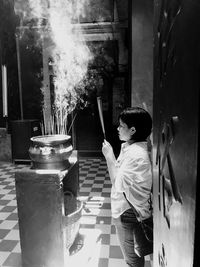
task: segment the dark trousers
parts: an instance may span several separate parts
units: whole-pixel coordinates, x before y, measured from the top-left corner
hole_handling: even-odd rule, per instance
[[[130,267],[144,267],[145,262],[144,257],[139,257],[134,251],[134,229],[137,228],[138,221],[134,213],[131,208],[127,210],[118,218],[113,218],[113,222],[115,225],[118,238],[123,255],[126,262]]]

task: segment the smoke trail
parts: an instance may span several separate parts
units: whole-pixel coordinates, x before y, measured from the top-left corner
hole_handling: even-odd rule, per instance
[[[86,76],[89,62],[92,58],[92,55],[84,40],[82,31],[77,31],[75,28],[75,22],[78,22],[80,15],[84,17],[84,7],[88,0],[29,0],[24,2],[23,0],[17,0],[15,4],[15,10],[23,19],[25,21],[34,19],[39,29],[41,26],[41,37],[44,33],[44,27],[47,32],[48,39],[49,37],[54,45],[51,54],[54,79],[55,100],[54,107],[57,116],[59,115],[62,121],[76,106],[83,92],[83,88],[79,86],[81,82]]]

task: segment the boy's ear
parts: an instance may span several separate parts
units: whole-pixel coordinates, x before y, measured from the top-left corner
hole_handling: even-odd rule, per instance
[[[131,134],[133,135],[136,131],[135,127],[131,127]]]

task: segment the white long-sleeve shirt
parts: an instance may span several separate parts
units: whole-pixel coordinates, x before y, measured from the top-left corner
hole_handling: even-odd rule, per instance
[[[111,194],[111,204],[112,216],[115,218],[119,217],[124,211],[130,208],[130,206],[124,196],[123,192],[125,193],[128,200],[135,208],[139,214],[142,219],[148,218],[151,213],[149,201],[150,196],[151,192],[152,182],[152,173],[151,164],[147,147],[147,142],[137,142],[130,145],[127,143],[122,143],[120,154],[116,161],[116,167],[117,171],[112,185]]]

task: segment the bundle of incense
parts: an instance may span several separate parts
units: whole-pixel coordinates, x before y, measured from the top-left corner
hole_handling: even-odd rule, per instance
[[[105,131],[104,122],[102,108],[102,102],[101,97],[97,97],[97,101],[99,114],[101,124],[102,130],[104,137],[105,140],[106,138]]]

